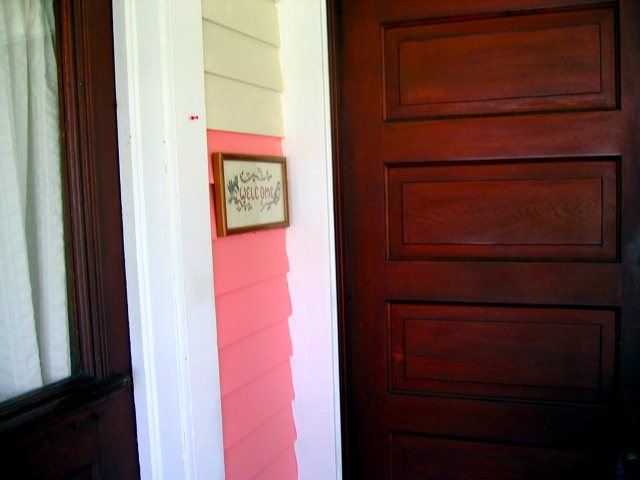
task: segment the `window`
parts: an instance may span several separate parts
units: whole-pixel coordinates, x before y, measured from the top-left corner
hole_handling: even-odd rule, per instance
[[[57,69],[53,70],[58,79],[62,200],[65,206],[65,239],[69,326],[70,377],[10,399],[0,404],[0,463],[11,478],[135,478],[138,474],[132,392],[122,236],[117,148],[111,0],[55,0],[53,4]],[[13,2],[18,9],[27,5],[47,6],[52,0],[2,0],[3,7]]]
[[[52,1],[26,2],[19,0],[6,0],[0,4],[0,86],[0,160],[0,265],[0,332],[0,401],[63,379],[71,375],[71,362],[65,246],[60,139],[60,126],[57,65],[55,47],[55,26]]]

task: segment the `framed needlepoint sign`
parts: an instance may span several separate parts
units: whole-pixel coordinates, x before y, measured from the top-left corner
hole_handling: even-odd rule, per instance
[[[267,229],[289,227],[289,221],[286,161],[285,157],[251,155],[228,153],[213,153],[214,188],[217,235],[223,236]]]

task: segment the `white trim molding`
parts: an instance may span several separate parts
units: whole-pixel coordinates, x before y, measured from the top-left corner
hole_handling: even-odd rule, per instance
[[[224,478],[223,447],[213,281],[205,116],[201,5],[200,0],[113,0],[118,124],[125,254],[135,401],[141,476],[146,479],[203,479]]]
[[[290,262],[289,285],[293,312],[290,322],[293,351],[291,362],[296,399],[292,403],[298,438],[295,444],[300,479],[309,480],[342,479],[339,371],[335,257],[333,188],[326,0],[280,0],[278,4],[281,38],[281,62],[285,87],[283,102],[285,129],[283,152],[288,162],[291,225],[287,232],[287,250]]]

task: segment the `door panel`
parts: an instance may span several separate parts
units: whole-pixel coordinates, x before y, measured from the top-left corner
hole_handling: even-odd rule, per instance
[[[393,452],[394,478],[448,480],[479,478],[489,478],[497,480],[512,480],[534,478],[549,480],[571,477],[576,474],[589,475],[589,460],[586,454],[501,445],[491,445],[469,442],[433,439],[405,436],[394,436],[392,446]],[[474,477],[469,476],[468,471],[474,472]]]
[[[574,1],[571,5],[547,0],[493,1],[340,0],[333,3],[335,89],[341,260],[345,460],[350,478],[523,478],[565,478],[587,473],[593,478],[614,478],[617,450],[636,440],[616,432],[624,430],[624,390],[640,384],[638,305],[640,277],[634,265],[639,256],[638,187],[638,86],[638,2]]]
[[[389,225],[388,229],[390,257],[394,259],[453,257],[461,259],[484,258],[507,258],[527,260],[553,259],[559,261],[576,258],[584,260],[618,259],[618,159],[596,161],[586,158],[569,161],[543,162],[539,160],[485,164],[479,165],[475,162],[460,162],[454,166],[441,166],[437,164],[402,166],[389,165],[387,171],[388,185],[387,190]]]
[[[602,404],[611,400],[613,393],[616,346],[616,316],[615,311],[520,307],[487,307],[452,305],[418,305],[392,304],[389,336],[391,340],[391,393],[424,394],[436,393],[553,400],[568,400]]]
[[[383,26],[384,64],[386,119],[393,120],[421,117],[510,113],[540,111],[599,109],[614,108],[617,103],[617,82],[614,8],[554,13],[524,13],[507,17],[476,19],[455,18],[440,22],[415,25],[411,22]]]

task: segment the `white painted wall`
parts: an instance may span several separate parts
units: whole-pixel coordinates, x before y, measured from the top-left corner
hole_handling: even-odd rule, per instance
[[[203,69],[201,0],[113,0],[118,122],[126,266],[134,389],[141,472],[144,479],[224,479],[220,397],[213,288]]]
[[[282,79],[279,58],[280,39],[276,4],[270,0],[202,0],[206,102],[208,115],[206,124],[209,129],[280,137],[284,135],[281,103]]]
[[[298,439],[295,445],[299,469],[299,478],[305,480],[327,480],[341,478],[341,466],[337,323],[332,169],[331,157],[326,0],[281,0],[278,4],[281,38],[281,62],[285,86],[283,97],[285,132],[283,149],[288,161],[291,227],[287,231],[287,248],[290,265],[289,284],[293,313],[290,322],[293,350],[291,362],[296,399],[293,404]]]
[[[137,424],[142,478],[149,479],[224,479],[218,367],[212,270],[201,266],[211,264],[208,194],[200,0],[114,0],[114,23],[125,250]],[[283,0],[278,3],[282,43],[281,54],[285,91],[283,98],[286,138],[282,146],[289,160],[291,226],[286,233],[291,271],[288,277],[293,308],[290,324],[294,351],[292,365],[296,398],[293,405],[298,437],[296,444],[300,480],[341,479],[336,304],[334,260],[332,187],[325,0]]]

